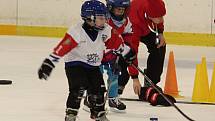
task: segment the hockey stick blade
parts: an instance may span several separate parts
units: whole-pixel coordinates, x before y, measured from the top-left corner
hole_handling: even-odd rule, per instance
[[[151,80],[152,79],[148,79],[150,78],[137,66],[133,64],[130,64],[136,69],[143,75],[147,82],[149,82],[153,89],[154,88],[165,100],[172,106],[183,116],[188,120],[191,121],[195,121],[189,117],[180,109],[171,101],[163,94],[164,93],[160,91]]]

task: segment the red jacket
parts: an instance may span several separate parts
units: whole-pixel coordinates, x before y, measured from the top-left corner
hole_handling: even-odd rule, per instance
[[[164,16],[166,13],[165,5],[163,1],[161,0],[132,0],[130,7],[129,16],[129,17],[131,21],[133,26],[133,30],[136,36],[145,36],[149,34],[151,32],[148,26],[153,24],[151,20],[146,17],[149,16],[152,18],[155,18]],[[160,24],[158,24],[158,30],[161,34],[164,30],[164,24],[162,23]]]

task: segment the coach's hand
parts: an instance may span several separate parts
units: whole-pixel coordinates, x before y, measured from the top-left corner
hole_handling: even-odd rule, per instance
[[[138,78],[134,78],[136,79],[133,79],[133,85],[134,93],[137,95],[139,95],[141,90],[141,86],[140,82]]]
[[[159,48],[166,45],[166,41],[164,35],[163,34],[159,34],[158,37],[159,41],[159,45],[158,43],[157,48]]]

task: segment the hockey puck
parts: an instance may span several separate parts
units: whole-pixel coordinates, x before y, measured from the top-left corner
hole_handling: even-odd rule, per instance
[[[150,121],[158,121],[158,118],[150,118]]]
[[[10,80],[0,80],[0,85],[7,85],[12,84],[12,81]]]

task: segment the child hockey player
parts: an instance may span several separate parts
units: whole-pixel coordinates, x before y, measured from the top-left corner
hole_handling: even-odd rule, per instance
[[[133,37],[132,25],[129,18],[127,17],[130,5],[130,0],[107,0],[107,7],[109,11],[110,17],[109,22],[108,20],[109,25],[116,29],[118,33],[120,33],[122,37],[125,42],[125,44],[129,45],[137,54],[138,47],[139,45],[138,41],[134,42],[132,37]],[[116,77],[115,80],[110,80],[112,81],[111,85],[113,82],[117,82],[118,80],[119,86],[125,80],[129,80],[130,74],[133,80],[133,84],[134,92],[137,93],[140,91],[141,84],[137,82],[139,82],[138,75],[138,71],[128,64],[123,58],[119,58],[118,65],[118,66],[120,69],[120,73],[121,74],[117,75],[112,74]],[[118,85],[116,85],[117,88],[112,88],[114,89],[110,90],[109,97],[110,97],[109,102],[109,106],[116,109],[121,110],[125,109],[126,108],[125,104],[124,104],[119,100],[118,96]],[[137,65],[137,55],[134,62],[135,65]],[[128,67],[129,73],[127,70]],[[108,76],[111,77],[111,75]],[[115,84],[117,84],[117,83],[113,83]],[[112,91],[112,95],[111,93]]]
[[[117,58],[119,57],[114,58],[108,54],[110,53],[108,51],[104,56],[103,60],[102,61],[101,70],[104,72],[106,69],[108,76],[108,89],[109,87],[108,96],[108,102],[110,109],[110,110],[118,112],[125,112],[126,106],[118,97],[118,78],[120,75],[120,81],[125,79],[128,80],[129,78],[129,74],[127,70],[128,65],[123,58]],[[108,24],[115,30],[119,33],[127,45],[129,45],[133,50],[137,51],[137,46],[139,46],[135,43],[132,43],[132,32],[131,23],[127,15],[130,4],[130,0],[106,0],[110,18],[108,20]],[[130,66],[129,70],[132,75],[134,82],[139,82],[138,77],[138,71]],[[84,110],[89,110],[89,102],[88,104],[87,99],[86,97],[84,105],[85,104]],[[140,92],[140,87],[141,87],[140,83],[134,83],[137,84],[133,87],[139,89]],[[137,60],[135,57],[135,63],[137,66]],[[136,44],[135,46],[133,45]]]
[[[133,48],[137,56],[139,44],[139,40],[134,38],[137,37],[133,35],[132,23],[130,22],[130,18],[127,16],[129,12],[130,8],[130,0],[107,0],[107,6],[109,10],[111,17],[110,21],[109,22],[110,25],[117,29],[122,36],[126,44],[132,47]],[[139,94],[140,93],[141,85],[138,78],[138,71],[134,68],[128,64],[126,62],[124,59],[120,58],[119,64],[120,70],[121,68],[121,73],[118,78],[119,87],[118,90],[118,94],[122,94],[122,92],[130,77],[130,75],[133,80],[133,87],[135,94]],[[133,64],[135,64],[137,67],[138,65],[138,59],[136,58]],[[124,3],[125,5],[122,4]],[[126,4],[127,2],[127,6]]]
[[[80,107],[80,103],[85,89],[87,89],[89,94],[90,102],[92,106],[91,110],[91,118],[97,121],[108,121],[104,107],[105,103],[104,98],[105,87],[103,77],[101,72],[99,66],[103,57],[103,53],[106,47],[110,47],[107,49],[112,49],[115,53],[120,54],[123,58],[129,62],[132,61],[132,57],[134,55],[129,47],[122,43],[122,39],[119,38],[119,34],[113,32],[113,30],[107,23],[106,25],[107,13],[106,6],[102,3],[96,0],[91,0],[83,2],[81,9],[81,16],[84,22],[78,24],[70,29],[69,30],[61,41],[50,55],[43,62],[38,72],[39,79],[47,79],[50,75],[53,69],[61,57],[65,56],[65,67],[66,75],[68,80],[69,88],[69,93],[66,104],[66,112],[65,121],[75,121]]]

